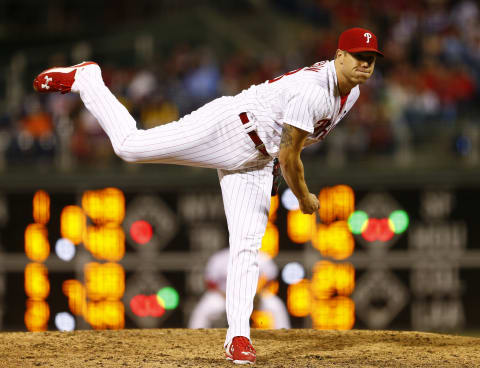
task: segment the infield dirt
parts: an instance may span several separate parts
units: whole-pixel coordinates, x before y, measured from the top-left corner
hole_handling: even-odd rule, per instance
[[[142,330],[51,332],[10,332],[0,333],[0,367],[76,367],[237,367],[225,359],[222,347],[225,333],[225,329],[194,330],[180,329],[146,329]],[[252,339],[257,352],[257,367],[291,368],[297,367],[480,367],[480,338],[413,332],[355,330],[351,331],[325,331],[302,329],[289,330],[252,330]]]

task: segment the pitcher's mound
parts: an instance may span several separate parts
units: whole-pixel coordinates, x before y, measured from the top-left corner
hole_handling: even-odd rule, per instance
[[[0,333],[0,367],[51,367],[55,368],[115,367],[237,367],[233,363],[225,361],[223,347],[225,329],[194,330],[182,329],[145,329],[141,330],[52,332],[31,333],[27,332]],[[350,331],[324,331],[304,329],[287,330],[252,330],[252,340],[257,352],[257,367],[291,368],[296,367],[442,367],[480,367],[480,338],[412,332],[354,330]]]

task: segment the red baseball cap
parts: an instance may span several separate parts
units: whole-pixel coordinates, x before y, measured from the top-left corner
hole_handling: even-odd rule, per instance
[[[340,49],[352,53],[364,52],[369,51],[374,52],[380,55],[380,56],[384,56],[383,53],[378,50],[377,38],[374,33],[366,29],[357,27],[356,28],[346,29],[340,36],[338,42],[338,49]]]

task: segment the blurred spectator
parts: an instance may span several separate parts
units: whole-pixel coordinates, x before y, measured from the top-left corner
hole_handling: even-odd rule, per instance
[[[195,307],[191,314],[188,326],[190,328],[209,328],[226,326],[226,302],[225,297],[226,293],[227,271],[229,259],[229,248],[225,248],[212,255],[207,263],[205,270],[205,278],[206,290]],[[273,260],[265,254],[261,252],[259,254],[259,277],[252,316],[253,323],[254,327],[273,329],[290,328],[290,322],[288,313],[285,304],[276,294],[278,287],[278,283],[276,280],[278,273],[278,268]]]
[[[222,28],[209,21],[201,23],[205,14],[193,8],[188,19],[184,15],[191,6],[175,2],[152,2],[147,8],[133,12],[117,4],[113,13],[106,11],[115,4],[109,1],[98,5],[100,10],[86,22],[70,8],[51,2],[47,8],[33,6],[31,10],[47,17],[63,18],[62,25],[45,25],[35,21],[42,16],[24,18],[19,24],[9,20],[4,29],[12,33],[33,28],[39,35],[60,29],[77,34],[82,28],[86,39],[94,39],[88,30],[96,24],[115,29],[122,23],[151,19],[158,23],[167,22],[170,14],[181,13],[187,28],[192,19],[199,22],[192,25],[202,31],[165,37],[159,31],[154,58],[146,66],[127,62],[126,49],[134,53],[134,45],[128,46],[127,36],[118,48],[107,52],[93,42],[87,46],[95,57],[99,53],[105,82],[132,113],[141,127],[148,128],[175,120],[220,95],[233,95],[253,84],[261,83],[285,72],[334,56],[339,30],[353,26],[365,26],[375,31],[385,51],[386,57],[378,61],[375,76],[362,90],[355,118],[342,122],[344,137],[342,148],[351,160],[389,155],[393,157],[400,151],[409,150],[411,155],[425,144],[441,136],[455,141],[460,121],[466,119],[473,124],[480,119],[480,108],[476,103],[480,90],[480,12],[478,3],[472,0],[455,1],[431,0],[420,2],[397,0],[379,3],[373,0],[353,0],[347,3],[337,0],[273,0],[264,2],[222,2],[222,16],[231,22],[230,28]],[[4,108],[0,113],[3,124],[2,147],[6,145],[8,162],[54,162],[65,139],[75,160],[86,165],[116,162],[105,138],[94,119],[79,109],[77,96],[59,95],[41,99],[30,94],[17,93],[18,105],[24,105],[21,113]],[[64,50],[43,52],[37,47],[34,66],[68,64],[68,54]],[[263,46],[260,50],[245,42],[257,37]],[[323,155],[325,147],[310,151],[309,155]],[[214,2],[204,1],[201,5],[214,11]],[[5,85],[4,95],[8,95],[9,86]],[[74,129],[68,127],[68,121],[73,121]],[[14,19],[5,14],[4,19]]]

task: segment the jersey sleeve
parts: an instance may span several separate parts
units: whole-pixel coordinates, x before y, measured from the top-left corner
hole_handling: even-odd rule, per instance
[[[329,102],[326,92],[320,88],[304,86],[302,87],[298,86],[290,91],[289,97],[284,112],[284,117],[283,122],[313,134],[315,123],[320,120],[328,118]]]

